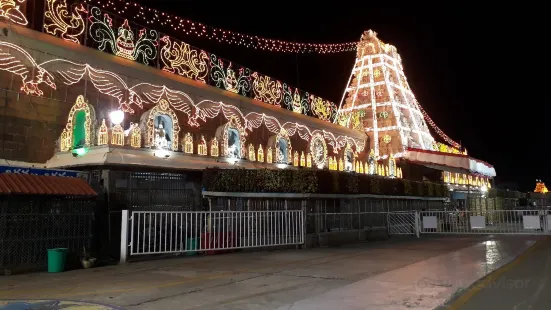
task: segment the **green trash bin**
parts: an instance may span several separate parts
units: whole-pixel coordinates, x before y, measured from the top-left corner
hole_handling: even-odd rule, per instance
[[[68,249],[66,248],[57,248],[55,249],[48,249],[48,272],[51,273],[56,273],[63,272],[65,268],[65,264],[66,262]]]
[[[198,238],[188,238],[186,244],[186,250],[197,250],[198,248]],[[189,251],[191,252],[186,252],[186,255],[189,256],[197,255],[198,252],[196,251]]]

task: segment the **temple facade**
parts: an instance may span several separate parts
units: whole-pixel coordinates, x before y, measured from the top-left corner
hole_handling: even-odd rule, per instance
[[[432,179],[459,185],[488,186],[496,171],[490,165],[474,159],[444,134],[444,143],[437,143],[429,131],[427,117],[408,86],[397,49],[380,41],[372,30],[364,33],[358,47],[356,60],[344,100],[340,105],[209,53],[156,30],[137,25],[130,20],[93,5],[61,0],[47,0],[42,8],[34,7],[32,12],[44,12],[42,21],[30,15],[24,2],[0,18],[0,86],[5,107],[3,117],[5,137],[1,157],[49,168],[85,169],[100,171],[98,178],[107,180],[108,171],[187,173],[199,172],[206,167],[290,169],[324,169],[353,172],[391,178]],[[124,186],[112,178],[107,182]]]

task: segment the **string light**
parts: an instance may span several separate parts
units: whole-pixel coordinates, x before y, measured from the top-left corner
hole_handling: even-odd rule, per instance
[[[96,5],[102,8],[113,11],[122,16],[127,16],[131,13],[134,20],[139,21],[145,25],[151,25],[158,24],[188,36],[194,36],[200,38],[204,38],[222,43],[266,51],[288,53],[313,53],[326,54],[356,51],[358,42],[353,42],[326,44],[322,44],[295,42],[261,37],[213,27],[200,23],[185,19],[175,15],[150,8],[142,6],[135,2],[124,0],[84,0],[85,3]]]
[[[263,113],[251,112],[244,114],[238,107],[228,104],[206,100],[196,103],[187,94],[180,91],[171,89],[163,85],[158,85],[147,83],[140,83],[130,87],[122,77],[113,72],[94,68],[88,64],[84,64],[62,59],[53,59],[37,64],[33,57],[22,47],[8,42],[0,41],[0,70],[7,71],[22,77],[23,83],[22,91],[31,84],[34,92],[39,91],[38,86],[41,82],[56,90],[53,76],[47,69],[56,73],[57,81],[68,86],[76,84],[85,79],[91,83],[100,93],[117,99],[121,110],[127,113],[134,113],[130,106],[135,105],[142,108],[145,103],[159,103],[149,115],[154,115],[157,108],[167,112],[173,109],[185,113],[188,117],[188,125],[199,128],[198,118],[204,121],[215,118],[221,113],[228,120],[238,120],[244,130],[252,131],[258,128],[263,124],[271,132],[276,135],[285,132],[289,137],[297,134],[302,140],[310,141],[313,135],[319,134],[323,136],[336,154],[346,144],[353,144],[358,152],[364,151],[367,141],[346,136],[335,136],[332,132],[316,129],[311,129],[307,126],[296,122],[288,122],[282,123],[275,117]],[[49,77],[36,82],[25,80],[20,63],[30,63],[45,77]],[[179,132],[178,122],[174,122],[173,132]],[[152,137],[151,131],[146,141]],[[172,118],[177,120],[176,115]]]

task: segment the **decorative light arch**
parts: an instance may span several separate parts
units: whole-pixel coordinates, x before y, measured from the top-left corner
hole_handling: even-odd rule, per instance
[[[147,112],[146,128],[146,136],[145,147],[151,147],[154,145],[155,127],[155,117],[162,115],[166,115],[171,118],[172,122],[172,144],[171,146],[173,151],[178,151],[178,144],[180,128],[177,116],[173,110],[169,107],[169,103],[165,99],[161,99],[156,106]]]
[[[83,95],[79,95],[76,100],[70,111],[68,116],[67,123],[62,133],[60,141],[60,147],[61,151],[68,151],[74,148],[73,134],[75,118],[75,114],[81,111],[85,113],[84,129],[85,139],[85,143],[84,147],[89,147],[93,144],[95,133],[94,127],[96,119],[94,107],[88,104],[85,99]]]
[[[222,129],[222,133],[218,132],[217,135],[221,135],[222,145],[222,152],[223,156],[229,156],[228,144],[229,136],[229,132],[228,134],[229,129],[234,129],[239,133],[240,145],[240,151],[239,158],[245,156],[247,148],[246,147],[246,137],[247,133],[244,126],[242,125],[240,120],[236,116],[231,116],[226,124],[220,127]]]
[[[328,151],[327,150],[327,145],[323,136],[319,133],[315,133],[312,137],[310,141],[310,146],[309,148],[313,158],[314,165],[320,169],[324,168],[326,164]]]

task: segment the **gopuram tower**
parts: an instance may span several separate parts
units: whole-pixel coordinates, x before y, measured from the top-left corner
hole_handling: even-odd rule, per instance
[[[340,125],[366,132],[370,139],[370,146],[376,158],[384,159],[391,155],[398,158],[409,148],[425,150],[433,150],[435,142],[429,131],[422,109],[417,101],[409,86],[403,70],[401,58],[394,46],[381,42],[374,31],[370,30],[364,32],[358,46],[356,60],[335,121]]]

